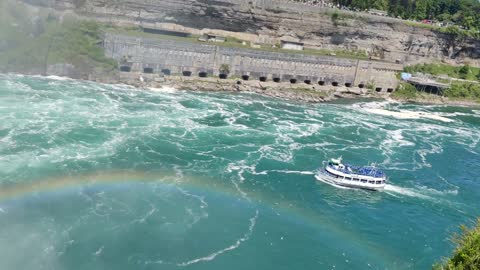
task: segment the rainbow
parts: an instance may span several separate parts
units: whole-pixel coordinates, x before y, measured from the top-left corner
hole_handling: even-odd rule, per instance
[[[231,197],[238,198],[239,192],[233,185],[229,185],[223,181],[213,181],[212,179],[188,176],[185,176],[180,179],[175,173],[158,173],[136,172],[126,172],[118,171],[116,172],[102,172],[86,175],[70,176],[44,179],[0,186],[0,203],[12,200],[19,200],[28,198],[34,195],[48,196],[50,194],[60,192],[66,192],[84,187],[103,186],[110,187],[135,183],[151,183],[169,185],[175,185],[196,190],[200,192],[210,192],[219,193]],[[346,228],[344,228],[337,222],[324,218],[315,211],[303,208],[293,201],[289,201],[284,199],[278,201],[278,196],[271,195],[264,193],[248,191],[248,195],[252,202],[259,208],[267,208],[272,209],[279,214],[287,216],[301,223],[314,228],[320,231],[328,231],[349,240],[356,240],[357,246],[357,251],[370,255],[375,254],[377,258],[387,261],[394,261],[394,256],[387,254],[385,250],[363,239]]]

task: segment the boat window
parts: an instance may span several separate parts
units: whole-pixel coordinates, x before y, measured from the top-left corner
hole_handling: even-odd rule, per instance
[[[353,181],[359,181],[359,179],[357,178],[353,178]]]
[[[369,184],[375,184],[375,181],[368,181]]]
[[[349,177],[345,177],[345,180],[350,180],[348,181],[353,180]]]
[[[367,183],[367,180],[362,179],[361,182],[363,183]]]
[[[382,181],[376,181],[376,184],[382,184]]]

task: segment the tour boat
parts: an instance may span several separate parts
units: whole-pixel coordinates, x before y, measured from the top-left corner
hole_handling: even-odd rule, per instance
[[[387,180],[386,175],[380,170],[374,166],[370,166],[360,167],[342,163],[342,159],[341,157],[337,159],[331,159],[324,168],[321,168],[315,176],[317,180],[333,185],[341,187],[365,189],[377,191],[381,190],[385,187]]]

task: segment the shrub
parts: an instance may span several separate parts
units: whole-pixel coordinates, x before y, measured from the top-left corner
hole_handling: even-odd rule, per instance
[[[456,244],[456,248],[452,256],[443,263],[435,265],[432,269],[439,270],[473,270],[480,269],[480,218],[479,218],[473,228],[469,228],[464,225],[461,226],[461,234],[455,234],[452,241]]]
[[[403,83],[398,86],[396,91],[392,94],[392,97],[397,98],[410,100],[408,99],[416,99],[418,93],[416,88],[412,85],[408,83]]]
[[[467,83],[455,82],[457,83],[452,83],[450,87],[444,91],[444,95],[451,98],[459,98],[466,99],[479,100],[480,98],[480,84],[472,83]]]
[[[467,78],[469,73],[472,71],[470,71],[470,67],[467,63],[466,65],[462,66],[459,70],[460,77],[463,79],[466,79]]]
[[[219,70],[220,73],[225,74],[229,74],[230,72],[230,66],[227,64],[221,64]]]

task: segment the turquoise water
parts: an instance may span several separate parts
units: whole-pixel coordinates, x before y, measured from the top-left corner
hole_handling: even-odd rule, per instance
[[[250,94],[195,93],[168,89],[140,89],[64,79],[0,75],[0,269],[331,269],[429,269],[433,263],[451,252],[450,236],[463,223],[469,224],[479,215],[480,181],[480,109],[410,105],[364,100],[312,105],[281,101]],[[391,178],[385,192],[374,192],[337,188],[315,180],[313,173],[325,159],[341,156],[352,163],[361,164],[376,162]],[[401,119],[367,112],[366,108],[382,108],[392,110],[414,110],[448,118],[451,122],[423,118]]]

